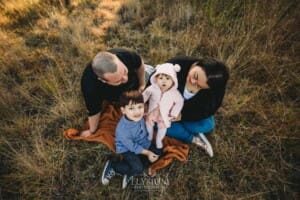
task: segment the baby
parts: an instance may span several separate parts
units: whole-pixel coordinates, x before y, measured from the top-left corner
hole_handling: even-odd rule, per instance
[[[163,146],[162,141],[166,133],[168,127],[170,127],[171,121],[179,115],[181,110],[183,106],[184,99],[180,93],[177,89],[178,85],[177,76],[176,72],[180,72],[180,67],[178,64],[174,65],[170,63],[164,63],[156,66],[156,70],[150,79],[151,85],[143,92],[144,102],[149,102],[148,113],[146,116],[146,127],[149,134],[147,139],[152,140],[153,136],[153,132],[155,123],[157,123],[158,129],[156,139],[156,147],[161,155]]]

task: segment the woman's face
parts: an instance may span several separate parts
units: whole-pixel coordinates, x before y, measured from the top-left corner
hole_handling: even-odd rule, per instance
[[[186,80],[187,84],[189,84],[200,89],[208,89],[209,87],[207,83],[207,77],[204,71],[200,66],[197,65],[193,65],[195,66],[192,66],[189,72]]]

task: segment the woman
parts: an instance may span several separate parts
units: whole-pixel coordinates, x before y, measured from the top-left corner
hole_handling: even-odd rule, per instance
[[[177,73],[178,81],[178,89],[184,98],[184,105],[180,114],[167,130],[167,135],[175,138],[187,143],[193,143],[204,149],[209,155],[211,158],[213,155],[213,151],[211,146],[204,134],[213,130],[215,126],[214,115],[222,103],[228,78],[229,78],[227,67],[223,63],[213,59],[202,59],[186,56],[178,56],[166,61],[169,63],[181,65],[181,70]]]

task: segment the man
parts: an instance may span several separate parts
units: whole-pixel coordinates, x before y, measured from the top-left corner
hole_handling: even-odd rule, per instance
[[[119,97],[125,90],[144,90],[146,84],[145,81],[145,68],[143,60],[136,52],[123,49],[111,49],[107,51],[101,51],[96,55],[91,63],[89,63],[83,73],[81,81],[81,88],[89,115],[88,119],[89,129],[81,132],[81,136],[87,137],[95,133],[98,127],[101,111],[101,105],[104,99],[110,102],[119,101]]]

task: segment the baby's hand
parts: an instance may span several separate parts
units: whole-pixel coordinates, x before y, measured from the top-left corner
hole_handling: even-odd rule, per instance
[[[149,161],[153,163],[154,162],[159,158],[159,156],[150,151],[148,155],[148,157]]]

